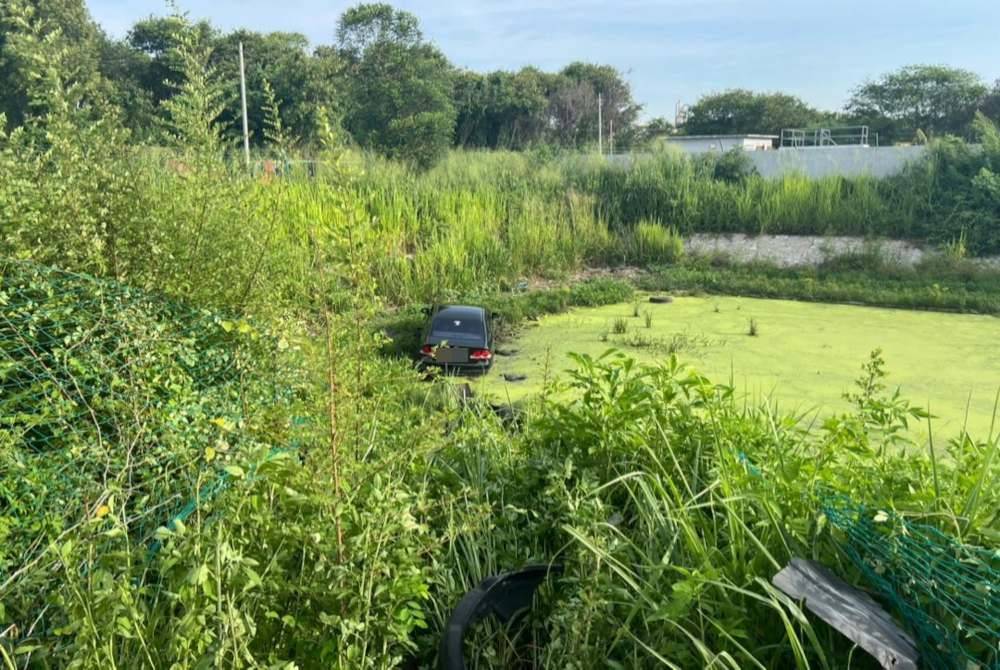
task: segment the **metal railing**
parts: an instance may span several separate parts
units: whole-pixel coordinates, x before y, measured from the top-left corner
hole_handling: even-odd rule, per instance
[[[850,126],[831,128],[799,129],[781,129],[779,148],[797,148],[843,146],[869,146],[869,126]]]

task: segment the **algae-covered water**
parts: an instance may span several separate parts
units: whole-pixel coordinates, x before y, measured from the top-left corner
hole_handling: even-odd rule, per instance
[[[679,359],[719,382],[733,380],[738,391],[750,400],[770,399],[786,411],[818,411],[820,415],[848,408],[841,395],[852,387],[872,349],[882,348],[890,387],[899,385],[905,398],[935,413],[934,435],[952,437],[961,429],[968,409],[968,429],[975,438],[988,436],[995,397],[1000,384],[1000,317],[729,297],[679,297],[669,304],[651,304],[642,296],[636,318],[633,303],[573,310],[532,323],[505,346],[519,350],[513,356],[497,358],[492,372],[477,382],[481,391],[499,400],[517,401],[539,391],[546,375],[558,375],[571,365],[568,352],[598,355],[613,346],[644,362],[666,358],[672,341]],[[628,331],[623,335],[612,332],[615,319],[626,319]],[[522,382],[505,382],[504,373],[528,375]],[[756,320],[758,335],[748,336],[750,319]],[[644,312],[650,312],[651,327],[646,328]]]

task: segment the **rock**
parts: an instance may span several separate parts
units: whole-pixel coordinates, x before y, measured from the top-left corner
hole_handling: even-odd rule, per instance
[[[495,415],[499,417],[504,425],[511,426],[516,426],[520,424],[520,419],[521,411],[509,405],[500,405],[491,403],[489,406]]]
[[[649,302],[655,304],[668,304],[673,302],[673,298],[670,296],[658,295],[660,296],[650,296]]]
[[[528,376],[523,374],[506,373],[502,375],[504,380],[510,382],[516,382],[525,380]]]

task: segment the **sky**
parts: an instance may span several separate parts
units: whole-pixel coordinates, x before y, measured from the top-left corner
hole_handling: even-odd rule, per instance
[[[822,109],[841,109],[857,85],[904,65],[917,63],[944,64],[969,69],[990,82],[1000,78],[1000,0],[639,0],[598,1],[591,0],[398,0],[391,3],[418,16],[424,33],[455,65],[477,71],[516,70],[527,64],[554,71],[575,60],[611,64],[624,73],[632,85],[635,99],[644,105],[643,118],[664,116],[672,120],[677,102],[692,104],[703,94],[735,87],[791,93]],[[301,32],[315,45],[333,42],[340,12],[356,3],[339,0],[178,0],[179,7],[195,19],[207,18],[218,28]],[[167,13],[165,0],[86,0],[92,15],[110,35],[121,38],[136,19]]]

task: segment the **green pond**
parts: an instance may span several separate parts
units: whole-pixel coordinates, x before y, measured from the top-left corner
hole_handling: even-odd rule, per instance
[[[985,439],[990,429],[995,399],[1000,383],[1000,317],[729,297],[679,297],[669,304],[652,304],[642,295],[637,318],[632,303],[581,309],[546,317],[525,327],[517,338],[501,346],[518,350],[513,356],[498,356],[491,374],[475,381],[480,391],[499,401],[517,401],[539,391],[547,374],[557,377],[571,365],[570,351],[598,356],[612,346],[641,361],[664,360],[673,346],[680,360],[718,382],[733,380],[739,393],[750,401],[770,400],[786,411],[828,413],[848,408],[841,394],[850,389],[872,350],[882,348],[890,387],[898,385],[906,399],[933,411],[935,436],[950,437],[958,433],[966,419],[972,436]],[[626,320],[626,334],[611,332],[617,319]],[[524,381],[506,382],[503,374],[527,374]],[[748,335],[751,318],[757,323],[757,336]],[[650,314],[651,326],[646,326],[645,312]]]

